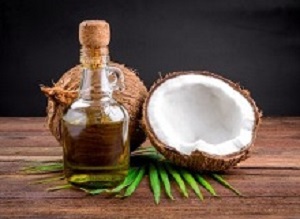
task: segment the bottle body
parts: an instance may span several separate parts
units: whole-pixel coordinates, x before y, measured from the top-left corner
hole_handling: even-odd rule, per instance
[[[105,61],[100,65],[84,67],[79,96],[79,98],[72,104],[62,118],[64,160],[64,170],[67,180],[71,183],[81,186],[90,187],[103,188],[115,186],[122,182],[126,176],[128,171],[130,158],[128,130],[129,126],[129,117],[126,109],[112,98],[112,91],[118,87],[118,83],[120,73],[118,69],[108,66]],[[112,75],[114,79],[109,79]]]

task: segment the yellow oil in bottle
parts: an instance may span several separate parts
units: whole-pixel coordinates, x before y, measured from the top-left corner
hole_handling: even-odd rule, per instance
[[[70,183],[88,187],[111,187],[117,185],[123,181],[127,174],[129,163],[129,140],[124,138],[124,131],[123,133],[124,122],[120,121],[114,122],[112,121],[99,124],[88,124],[84,125],[80,124],[73,124],[66,121],[63,122],[64,144],[64,164],[65,176]]]

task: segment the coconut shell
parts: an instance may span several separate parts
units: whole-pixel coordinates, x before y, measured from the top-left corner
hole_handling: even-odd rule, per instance
[[[82,67],[79,64],[63,74],[63,76],[51,87],[42,86],[41,89],[44,94],[48,97],[47,116],[47,124],[51,132],[61,145],[63,141],[62,136],[61,123],[61,119],[69,105],[78,97],[78,90],[81,78]],[[127,110],[130,117],[130,134],[131,150],[133,150],[142,144],[145,140],[145,135],[141,125],[142,111],[142,106],[147,94],[147,89],[134,70],[128,68],[123,65],[111,62],[111,65],[120,69],[121,69],[124,75],[125,90],[121,92],[117,91],[113,94],[114,99],[123,105]]]
[[[254,101],[250,96],[249,91],[243,89],[237,84],[229,80],[222,77],[222,76],[205,71],[193,71],[191,72],[176,72],[168,74],[164,78],[160,78],[150,89],[149,94],[144,103],[143,108],[143,126],[148,138],[158,151],[167,159],[173,163],[179,166],[185,167],[195,171],[221,171],[226,170],[236,165],[240,162],[246,159],[250,156],[250,150],[254,143],[254,142],[262,114],[258,109]],[[150,125],[147,113],[147,107],[151,96],[154,91],[163,83],[167,80],[184,74],[199,74],[208,76],[216,78],[222,80],[228,84],[233,88],[242,94],[250,103],[252,105],[255,112],[255,126],[254,126],[251,144],[247,145],[243,150],[237,153],[226,156],[222,156],[218,155],[214,156],[200,151],[195,151],[190,155],[186,155],[181,153],[172,147],[163,143],[155,134],[151,126]]]

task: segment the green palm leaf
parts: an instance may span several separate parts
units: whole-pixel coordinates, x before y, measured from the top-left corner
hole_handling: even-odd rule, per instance
[[[118,186],[111,190],[109,190],[107,191],[113,193],[117,193],[119,192],[123,189],[131,184],[135,179],[139,172],[139,169],[137,168],[130,168],[128,172],[128,174],[124,181]]]
[[[55,191],[65,189],[70,189],[74,187],[70,184],[64,184],[66,185],[62,185],[49,188],[46,190],[50,192],[51,191]]]
[[[232,186],[224,179],[219,175],[214,173],[210,175],[213,177],[211,178],[213,178],[222,185],[234,192],[236,194],[240,196],[242,196],[242,194],[236,189]]]
[[[132,183],[133,184],[130,184],[122,197],[127,197],[133,194],[143,178],[145,174],[146,170],[145,166],[141,167],[138,173],[138,174]]]
[[[203,200],[203,196],[196,181],[192,175],[192,174],[188,172],[188,171],[184,169],[180,169],[180,172],[182,176],[185,180],[191,187],[199,198],[201,200]]]
[[[153,163],[150,163],[149,166],[149,175],[150,183],[154,197],[155,203],[158,204],[159,204],[160,200],[161,190],[160,186],[160,182],[157,169]]]
[[[199,183],[201,185],[209,192],[214,196],[218,196],[217,195],[214,189],[207,180],[206,180],[199,174],[195,174],[195,177],[196,179]]]
[[[171,192],[171,187],[168,174],[167,173],[164,167],[160,162],[157,166],[158,166],[158,171],[161,179],[164,185],[165,191],[168,197],[172,200],[174,200],[174,198]]]
[[[184,197],[188,197],[188,193],[184,182],[181,177],[179,173],[174,169],[173,168],[170,164],[166,163],[165,162],[165,166],[168,171],[173,178],[174,178],[180,189],[180,190],[184,196]]]

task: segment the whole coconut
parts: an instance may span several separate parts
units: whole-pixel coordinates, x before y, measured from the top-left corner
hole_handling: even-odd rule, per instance
[[[63,74],[63,75],[53,87],[40,86],[42,91],[48,98],[47,115],[47,124],[51,132],[62,146],[63,138],[61,127],[61,119],[67,109],[78,96],[78,90],[80,83],[82,70],[81,65],[77,65]],[[141,123],[142,113],[142,106],[147,95],[147,89],[134,70],[128,68],[123,65],[111,62],[111,66],[117,67],[122,70],[125,80],[125,88],[122,92],[116,91],[113,95],[114,99],[123,105],[128,111],[130,118],[130,134],[131,150],[135,149],[145,141],[145,135],[142,129]]]

